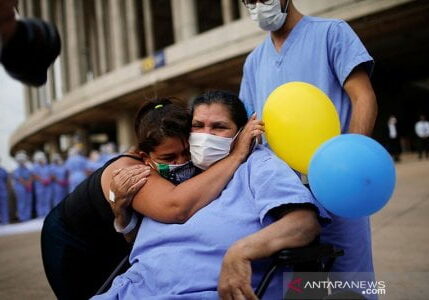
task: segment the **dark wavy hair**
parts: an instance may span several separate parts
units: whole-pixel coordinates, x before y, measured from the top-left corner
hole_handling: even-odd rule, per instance
[[[244,105],[237,95],[229,91],[217,90],[206,92],[194,99],[191,104],[191,115],[193,115],[195,108],[200,105],[204,104],[209,105],[215,103],[223,105],[229,112],[232,120],[238,128],[242,128],[246,123],[248,119],[246,111]]]
[[[152,152],[154,148],[161,144],[164,138],[169,137],[177,137],[184,141],[188,140],[191,128],[191,116],[186,108],[179,104],[180,100],[173,98],[160,98],[150,100],[141,106],[136,115],[134,123],[134,128],[138,144],[138,150],[148,153]]]

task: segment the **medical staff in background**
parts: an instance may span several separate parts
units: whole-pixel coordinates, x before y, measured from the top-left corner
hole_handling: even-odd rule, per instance
[[[101,161],[101,157],[99,152],[96,150],[92,150],[90,153],[88,158],[86,170],[88,175],[92,174],[92,173],[98,169],[103,166],[103,162]]]
[[[53,203],[53,207],[57,205],[68,193],[68,173],[63,160],[60,154],[54,153],[52,156],[50,168],[50,172],[52,180],[52,186],[53,194],[52,199]]]
[[[26,221],[32,218],[32,189],[33,191],[32,183],[32,173],[27,166],[28,158],[27,154],[23,151],[18,151],[15,156],[15,159],[19,166],[12,172],[12,183],[16,198],[17,216],[19,221]]]
[[[8,181],[8,173],[4,168],[0,166],[0,224],[8,224],[9,222],[9,202],[7,185]]]
[[[51,208],[52,197],[53,187],[51,183],[51,172],[50,167],[48,164],[47,158],[44,152],[38,151],[34,153],[33,162],[33,167],[32,171],[33,175],[34,187],[36,210],[37,217],[43,217],[47,215]]]
[[[87,161],[87,157],[83,156],[81,147],[78,146],[80,145],[76,145],[70,148],[68,153],[68,157],[65,163],[65,166],[68,172],[69,176],[69,194],[87,177],[86,173]]]

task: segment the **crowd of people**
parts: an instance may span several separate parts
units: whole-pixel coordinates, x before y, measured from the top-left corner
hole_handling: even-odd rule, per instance
[[[18,151],[14,158],[18,165],[16,169],[9,173],[5,169],[0,167],[0,224],[7,224],[15,219],[20,222],[26,221],[34,218],[45,217],[53,207],[55,207],[64,197],[75,189],[84,179],[111,159],[117,155],[114,143],[109,142],[101,146],[99,151],[95,150],[90,151],[88,156],[84,156],[81,146],[78,144],[70,148],[66,160],[58,153],[51,154],[48,161],[48,155],[42,151],[36,151],[31,160],[25,151]],[[17,205],[9,205],[14,198]],[[15,206],[17,211],[12,211]]]

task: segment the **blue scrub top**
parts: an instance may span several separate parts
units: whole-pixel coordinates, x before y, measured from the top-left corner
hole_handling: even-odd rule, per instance
[[[87,171],[92,172],[96,171],[104,165],[104,163],[99,160],[98,161],[94,161],[88,160],[87,162],[86,169]]]
[[[351,110],[350,100],[343,87],[345,81],[355,67],[362,63],[370,73],[374,62],[358,37],[346,22],[339,20],[304,16],[296,25],[283,45],[279,53],[275,50],[270,34],[247,58],[244,67],[244,72],[240,92],[240,98],[244,103],[249,116],[255,111],[260,119],[265,101],[274,89],[283,84],[294,81],[300,81],[312,84],[324,91],[333,102],[339,114],[342,126],[342,131],[346,132],[349,125]]]
[[[6,194],[7,192],[7,184],[8,174],[6,170],[4,168],[0,167],[0,193],[2,193]]]
[[[61,164],[61,165],[56,164],[52,164],[51,163],[50,168],[51,175],[55,177],[57,181],[58,180],[66,180],[68,176],[67,175],[67,170],[65,166],[66,165]]]
[[[66,168],[69,173],[69,176],[70,182],[74,182],[79,183],[85,179],[86,177],[86,172],[87,160],[84,156],[80,155],[73,155],[66,160],[65,165]]]
[[[34,175],[38,176],[43,180],[51,180],[51,169],[49,165],[42,165],[38,163],[37,163],[35,164],[34,165],[32,171]],[[37,181],[36,180],[36,184],[42,184],[41,182]]]
[[[20,178],[25,179],[23,180],[28,180],[31,178],[32,174],[32,173],[27,167],[23,166],[18,166],[12,173],[13,176],[12,177],[14,180],[14,184],[16,184],[21,185],[21,183],[17,180]]]
[[[274,221],[268,213],[273,208],[283,205],[308,203],[318,211],[321,222],[329,221],[329,217],[324,209],[316,203],[310,192],[303,186],[295,173],[266,147],[258,147],[251,155],[247,161],[240,166],[229,183],[218,198],[200,210],[184,224],[163,224],[146,217],[143,220],[130,257],[132,267],[124,274],[116,278],[109,292],[93,299],[160,299],[218,299],[217,289],[218,277],[225,252],[234,242],[260,230]],[[279,272],[268,289],[266,299],[280,299],[283,291],[282,274]],[[252,282],[254,289],[269,265],[265,262],[253,263],[253,275]]]

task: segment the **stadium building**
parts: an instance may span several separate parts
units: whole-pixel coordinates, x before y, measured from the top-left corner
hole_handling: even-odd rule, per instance
[[[250,19],[240,0],[21,0],[19,9],[21,16],[40,18],[56,24],[62,38],[62,54],[50,70],[47,85],[39,89],[25,87],[26,119],[10,138],[10,150],[12,154],[21,149],[31,152],[40,149],[50,153],[58,151],[64,152],[75,142],[82,143],[88,151],[108,141],[115,141],[121,150],[133,145],[133,116],[145,99],[158,96],[177,96],[185,101],[207,89],[225,89],[238,92],[244,60],[251,50],[267,36]],[[295,4],[304,14],[345,19],[356,31],[376,61],[376,68],[372,78],[379,103],[380,110],[375,136],[381,140],[384,135],[384,126],[389,114],[395,113],[403,126],[403,143],[410,148],[413,136],[413,125],[421,111],[429,112],[429,1],[421,0],[294,0]]]

